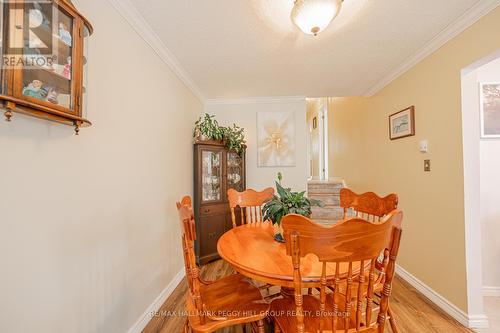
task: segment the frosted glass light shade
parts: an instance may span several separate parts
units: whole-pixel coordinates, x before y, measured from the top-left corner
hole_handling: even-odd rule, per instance
[[[342,4],[342,0],[296,0],[291,14],[291,18],[295,25],[306,34],[316,35],[328,27],[331,22],[339,14]]]

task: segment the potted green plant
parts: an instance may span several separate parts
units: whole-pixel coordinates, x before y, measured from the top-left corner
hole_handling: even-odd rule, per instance
[[[278,181],[276,181],[276,185],[277,195],[275,195],[269,200],[265,204],[263,208],[264,220],[271,220],[275,227],[275,240],[279,242],[284,242],[283,232],[281,226],[281,221],[284,216],[288,214],[298,214],[306,217],[310,217],[312,213],[312,206],[324,207],[323,203],[319,200],[309,199],[305,196],[305,192],[292,192],[290,188],[285,188],[281,185],[282,177],[281,173],[278,173]]]
[[[214,140],[219,141],[223,140],[224,136],[224,131],[222,127],[220,127],[214,115],[210,115],[206,113],[195,122],[195,126],[193,134],[194,138],[200,141]]]
[[[242,154],[246,148],[246,144],[244,130],[235,124],[234,123],[232,127],[223,128],[223,134],[227,149],[235,152],[239,155],[243,155]]]

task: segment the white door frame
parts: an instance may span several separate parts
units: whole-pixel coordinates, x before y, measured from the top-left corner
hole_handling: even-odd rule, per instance
[[[499,51],[463,69],[461,73],[462,99],[462,124],[463,146],[464,190],[465,247],[466,255],[467,297],[469,328],[483,328],[488,327],[488,319],[484,312],[482,288],[482,264],[480,204],[480,116],[476,105],[467,104],[476,102],[474,98],[470,98],[470,92],[477,88],[476,69],[500,57]]]
[[[329,157],[328,153],[329,149],[328,142],[328,99],[324,98],[322,101],[322,105],[318,113],[319,140],[319,170],[320,180],[329,180]]]
[[[308,180],[312,180],[313,179],[312,160],[311,141],[312,143],[311,137],[313,124],[312,126],[312,121],[308,121],[307,124],[307,134],[306,138],[307,154],[307,170]]]

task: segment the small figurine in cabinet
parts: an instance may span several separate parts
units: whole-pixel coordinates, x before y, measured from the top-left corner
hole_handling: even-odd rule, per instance
[[[47,91],[43,88],[43,82],[39,80],[33,80],[28,86],[23,89],[23,95],[43,100],[45,99],[47,95]]]
[[[52,87],[48,88],[47,99],[47,101],[48,101],[54,104],[59,104],[58,98],[59,96],[59,94],[55,88]]]
[[[72,38],[71,34],[68,30],[68,28],[66,24],[62,22],[60,23],[59,24],[59,36],[62,41],[69,46],[72,46]]]
[[[54,72],[55,71],[54,62],[57,62],[57,57],[58,56],[54,55],[50,58],[48,58],[46,63],[44,67],[48,70],[52,72]]]
[[[68,79],[71,79],[71,64],[72,60],[71,57],[68,57],[67,59],[67,63],[68,64],[64,65],[62,75]]]

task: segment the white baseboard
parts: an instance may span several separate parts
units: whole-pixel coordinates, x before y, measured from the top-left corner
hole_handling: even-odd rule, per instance
[[[482,288],[483,296],[488,297],[500,297],[500,287],[487,286],[483,286]]]
[[[138,320],[128,331],[128,333],[141,333],[146,326],[152,318],[152,313],[157,312],[179,284],[185,276],[185,272],[184,268],[180,271],[176,275],[159,295],[154,301],[146,310],[145,312]]]
[[[397,265],[396,270],[396,274],[411,285],[442,310],[467,328],[489,328],[489,323],[488,319],[485,314],[473,315],[468,315],[444,297],[438,293],[404,269],[401,266]]]

